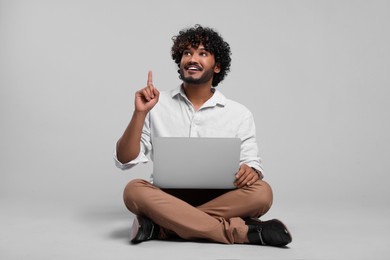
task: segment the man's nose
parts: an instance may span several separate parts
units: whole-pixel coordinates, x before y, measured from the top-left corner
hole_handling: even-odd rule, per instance
[[[190,56],[190,62],[198,63],[199,57],[199,55],[195,53],[194,54]]]

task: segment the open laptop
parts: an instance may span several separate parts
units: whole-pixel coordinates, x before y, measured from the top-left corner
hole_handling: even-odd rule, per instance
[[[239,138],[199,138],[177,137],[157,137],[153,139],[153,182],[157,187],[175,189],[231,189],[236,188],[233,184],[235,180],[235,175],[239,169],[240,155],[240,148],[241,142]]]

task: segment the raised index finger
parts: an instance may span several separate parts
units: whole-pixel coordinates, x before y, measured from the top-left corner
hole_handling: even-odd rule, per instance
[[[152,73],[152,71],[149,71],[148,74],[147,86],[153,86]]]

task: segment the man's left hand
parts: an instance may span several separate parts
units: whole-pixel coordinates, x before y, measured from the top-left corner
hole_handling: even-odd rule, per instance
[[[236,178],[236,182],[235,180],[234,184],[237,188],[241,188],[245,186],[249,186],[255,183],[260,178],[258,173],[253,169],[247,165],[246,164],[242,164],[239,169],[239,170],[235,176]]]

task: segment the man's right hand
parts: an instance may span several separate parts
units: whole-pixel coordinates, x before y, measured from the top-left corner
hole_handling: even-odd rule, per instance
[[[135,97],[135,110],[138,112],[148,112],[157,104],[159,97],[159,91],[154,87],[152,77],[152,71],[149,71],[148,74],[147,86],[140,90],[136,92]]]

